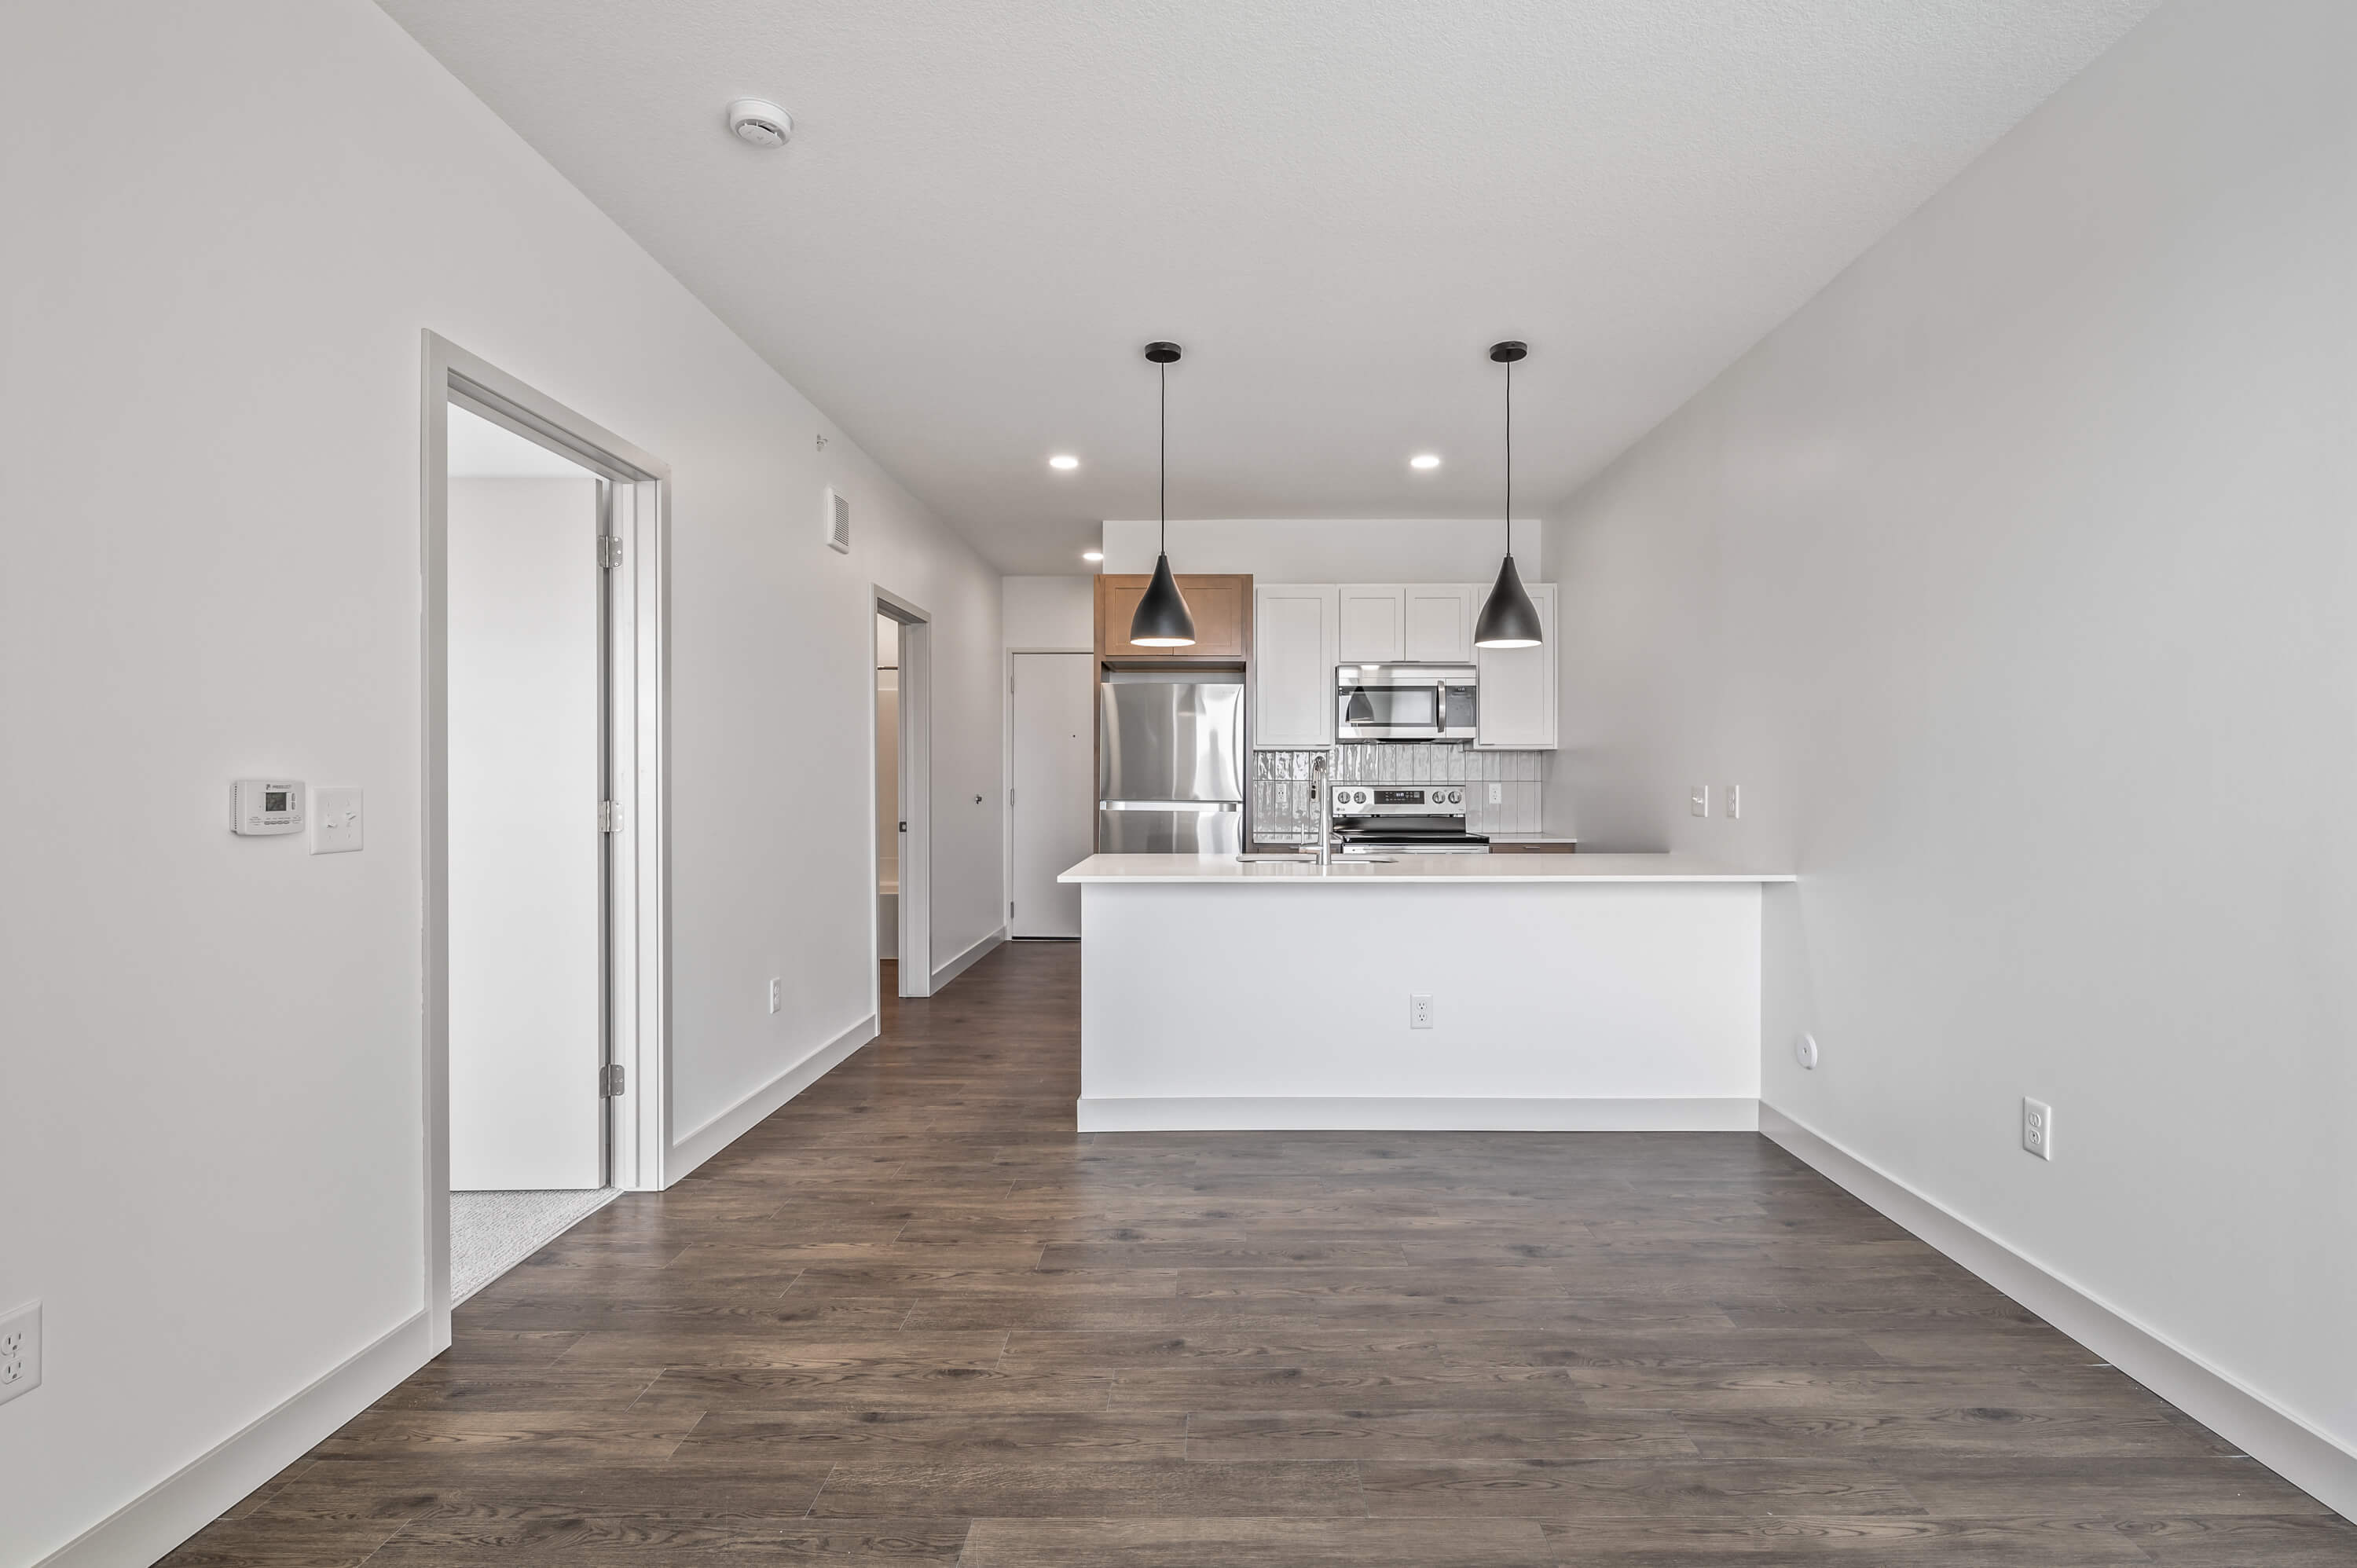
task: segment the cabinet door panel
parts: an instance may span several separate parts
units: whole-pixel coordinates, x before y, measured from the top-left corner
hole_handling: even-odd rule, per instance
[[[1463,585],[1411,585],[1404,590],[1404,658],[1409,662],[1441,663],[1467,663],[1472,660],[1471,630],[1477,588]]]
[[[1526,585],[1540,617],[1544,641],[1534,649],[1476,649],[1480,684],[1477,749],[1555,749],[1557,746],[1555,586],[1549,583]]]
[[[1250,639],[1250,576],[1222,575],[1178,575],[1176,581],[1196,623],[1197,641],[1192,647],[1171,649],[1140,647],[1128,641],[1128,629],[1150,578],[1145,575],[1102,575],[1096,579],[1097,649],[1100,657],[1173,660],[1207,660],[1241,663],[1246,659]]]
[[[1335,639],[1338,590],[1329,584],[1261,586],[1254,591],[1254,746],[1259,748],[1325,747],[1333,742]]]
[[[1403,657],[1404,590],[1393,585],[1349,585],[1340,588],[1338,657],[1340,662],[1398,662]]]

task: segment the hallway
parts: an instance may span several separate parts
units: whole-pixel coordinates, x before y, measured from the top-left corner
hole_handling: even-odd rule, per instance
[[[1595,1565],[1702,1561],[2070,1564],[2357,1563],[2357,1530],[1757,1137],[1737,1134],[1076,1134],[1078,948],[1006,946],[930,1002],[885,1001],[885,1036],[666,1195],[627,1195],[464,1305],[455,1347],[166,1562],[323,1565],[938,1563],[1220,1568],[1311,1564]]]

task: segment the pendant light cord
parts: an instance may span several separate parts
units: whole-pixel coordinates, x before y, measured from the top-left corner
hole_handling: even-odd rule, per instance
[[[1505,407],[1505,446],[1506,467],[1505,499],[1505,559],[1512,560],[1512,360],[1507,360],[1506,367]]]
[[[1160,553],[1167,554],[1167,363],[1158,364],[1159,388],[1158,505],[1160,515]]]

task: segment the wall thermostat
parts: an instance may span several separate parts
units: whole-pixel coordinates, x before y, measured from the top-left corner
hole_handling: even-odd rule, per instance
[[[306,788],[302,782],[273,779],[238,779],[231,786],[231,831],[240,835],[270,835],[299,832],[305,826]]]

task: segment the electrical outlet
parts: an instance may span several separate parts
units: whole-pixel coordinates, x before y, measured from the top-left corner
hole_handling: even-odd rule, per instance
[[[1690,796],[1690,811],[1693,817],[1706,818],[1711,814],[1710,797],[1710,787],[1706,785],[1694,785]]]
[[[1739,819],[1741,815],[1741,786],[1731,784],[1724,787],[1724,807],[1725,816],[1729,819]]]
[[[38,1386],[41,1380],[40,1303],[35,1300],[0,1317],[0,1404]]]
[[[2041,1159],[2051,1161],[2053,1133],[2051,1107],[2045,1102],[2025,1097],[2021,1108],[2021,1142],[2024,1150]]]
[[[768,993],[768,1011],[773,1015],[780,1012],[782,1002],[782,978],[772,977],[769,982]]]
[[[1410,1028],[1415,1029],[1430,1029],[1434,1027],[1434,996],[1430,993],[1412,993],[1410,999]]]
[[[1794,1055],[1799,1066],[1805,1069],[1813,1069],[1819,1063],[1819,1047],[1812,1034],[1803,1033],[1794,1041]]]
[[[1502,804],[1502,784],[1499,782],[1491,782],[1488,786],[1488,803],[1493,806]]]

